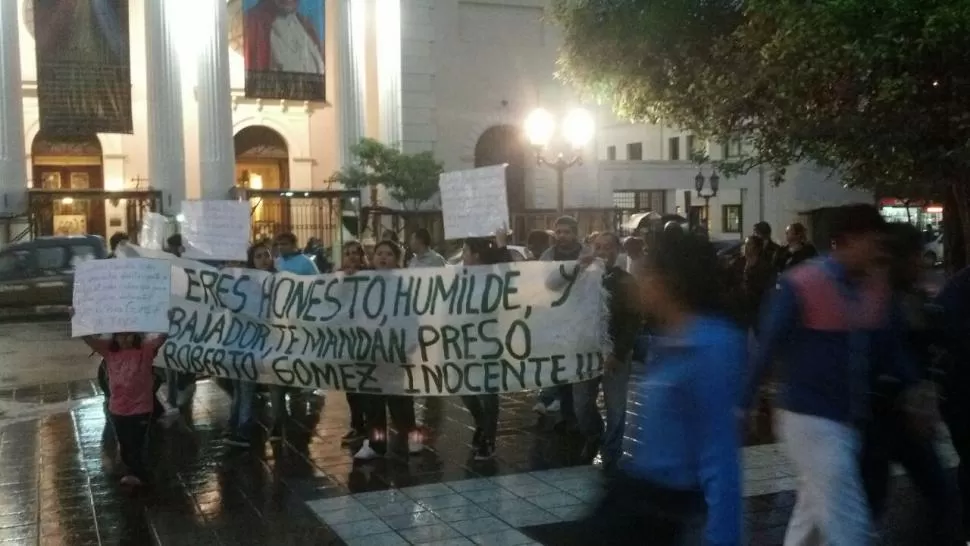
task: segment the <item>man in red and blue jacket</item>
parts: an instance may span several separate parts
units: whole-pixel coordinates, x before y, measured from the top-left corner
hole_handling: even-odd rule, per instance
[[[861,427],[868,418],[870,381],[876,375],[893,375],[906,385],[918,383],[918,374],[904,343],[904,327],[893,303],[891,289],[878,272],[886,224],[876,209],[869,205],[842,206],[832,218],[832,254],[794,268],[780,279],[761,318],[761,333],[743,408],[748,409],[767,367],[776,361],[782,364],[776,429],[799,476],[798,499],[786,532],[785,546],[817,543],[819,537],[827,544],[852,546],[868,544],[873,527],[859,471],[859,456],[862,444]]]

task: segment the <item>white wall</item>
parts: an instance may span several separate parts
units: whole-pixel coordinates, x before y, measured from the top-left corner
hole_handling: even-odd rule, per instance
[[[520,126],[531,109],[541,106],[560,116],[577,104],[574,95],[554,79],[560,35],[544,18],[544,0],[402,0],[404,142],[406,151],[432,150],[447,170],[472,168],[474,164],[474,147],[481,134],[491,126],[504,124]],[[596,185],[595,161],[591,165],[567,171],[564,195],[566,206],[607,206],[610,192],[602,192]],[[555,177],[551,170],[532,168],[527,175],[526,186],[527,205],[538,208],[551,208],[556,206]],[[583,152],[588,159],[595,159],[595,143]],[[561,150],[561,143],[556,143],[551,153]]]

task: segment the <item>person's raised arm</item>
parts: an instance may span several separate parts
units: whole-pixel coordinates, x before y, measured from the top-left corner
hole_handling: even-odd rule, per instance
[[[740,460],[740,431],[734,415],[737,408],[746,352],[744,339],[740,333],[727,343],[702,349],[692,377],[692,427],[700,485],[707,505],[706,544],[712,546],[740,546],[741,542],[743,511]]]
[[[111,342],[95,335],[81,336],[81,340],[95,352],[99,354],[103,357],[110,351]],[[75,312],[74,308],[72,306],[69,310],[69,316],[73,319]]]
[[[797,322],[798,305],[797,296],[793,287],[788,280],[781,278],[767,295],[767,299],[761,311],[759,334],[744,389],[741,408],[746,411],[750,409],[764,376],[777,356],[782,344],[786,342]]]

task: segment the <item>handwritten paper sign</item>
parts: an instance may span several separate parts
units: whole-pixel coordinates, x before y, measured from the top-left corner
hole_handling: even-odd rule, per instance
[[[182,213],[184,217],[181,228],[185,250],[184,257],[193,259],[245,261],[251,233],[250,220],[250,207],[247,201],[239,201],[203,200],[199,201],[182,201]]]
[[[509,224],[509,213],[506,186],[506,165],[497,165],[469,170],[441,173],[439,180],[439,187],[442,205],[445,238],[451,240],[473,237],[490,237],[499,229]]]
[[[152,212],[147,212],[143,217],[138,239],[139,246],[155,250],[162,250],[169,230],[169,222],[167,218],[160,214]]]
[[[161,333],[167,331],[169,326],[168,316],[171,288],[171,266],[166,260],[137,258],[86,261],[78,264],[75,270],[73,297],[74,315],[72,322],[72,333],[74,337],[96,334],[127,332]]]
[[[278,385],[356,392],[427,396],[523,391],[590,379],[603,373],[603,352],[609,350],[608,319],[602,285],[602,270],[555,262],[519,262],[492,266],[427,268],[304,276],[234,268],[216,269],[200,263],[134,247],[125,248],[136,255],[166,257],[172,263],[171,321],[167,340],[154,364],[169,369]]]

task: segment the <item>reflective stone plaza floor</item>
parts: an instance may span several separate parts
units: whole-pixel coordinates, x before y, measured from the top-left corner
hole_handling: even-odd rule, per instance
[[[91,380],[0,390],[6,408],[27,407],[27,413],[0,415],[0,544],[83,545],[110,544],[219,545],[414,544],[459,545],[575,544],[571,529],[598,495],[597,468],[575,465],[580,444],[556,432],[530,409],[535,400],[528,394],[503,396],[496,460],[478,464],[470,458],[471,420],[458,399],[420,400],[419,419],[427,429],[429,450],[420,456],[397,456],[366,465],[353,464],[350,451],[338,442],[348,423],[346,402],[340,393],[290,403],[295,416],[286,430],[283,445],[259,443],[251,450],[227,449],[221,440],[229,399],[212,381],[201,382],[190,412],[171,429],[154,429],[150,448],[156,476],[152,489],[132,495],[119,490],[114,443],[103,412],[103,400]],[[770,431],[762,431],[745,450],[746,521],[750,545],[780,545],[794,498],[792,472],[776,444],[770,443]],[[897,480],[884,543],[896,545],[919,543],[918,501],[901,477]]]

